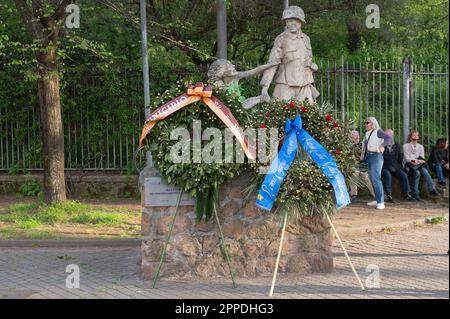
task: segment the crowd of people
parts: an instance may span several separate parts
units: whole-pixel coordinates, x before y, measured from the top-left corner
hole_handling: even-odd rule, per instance
[[[392,187],[393,176],[400,181],[403,193],[403,199],[409,201],[421,201],[420,192],[420,184],[421,180],[425,181],[427,190],[432,198],[441,196],[435,184],[430,172],[436,175],[439,187],[443,188],[447,186],[445,177],[449,172],[449,152],[447,139],[439,138],[431,150],[427,161],[424,148],[419,142],[420,136],[418,131],[413,131],[408,135],[406,143],[401,146],[395,139],[394,131],[390,129],[382,130],[375,117],[369,117],[364,121],[365,135],[361,142],[359,132],[355,130],[350,133],[356,153],[360,158],[360,165],[357,173],[364,181],[371,195],[375,200],[367,204],[380,210],[385,208],[385,202],[394,202]],[[358,185],[354,183],[350,185],[351,200],[355,202],[358,195]]]

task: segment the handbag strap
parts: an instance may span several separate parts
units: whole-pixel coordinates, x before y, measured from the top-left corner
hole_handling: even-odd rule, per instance
[[[363,161],[366,158],[368,150],[368,146],[370,139],[372,135],[375,130],[374,128],[369,135],[368,140],[367,138],[367,142],[365,145],[363,141],[364,152]],[[363,140],[366,141],[366,139]]]

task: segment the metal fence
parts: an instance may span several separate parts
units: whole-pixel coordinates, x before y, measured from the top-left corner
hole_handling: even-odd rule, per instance
[[[393,128],[396,139],[400,144],[404,143],[407,133],[412,129],[419,130],[426,153],[439,137],[448,137],[448,118],[449,114],[448,93],[448,65],[416,65],[407,60],[402,65],[386,64],[350,63],[342,60],[319,65],[319,69],[315,74],[315,86],[320,91],[319,103],[327,101],[333,105],[334,115],[346,121],[350,121],[354,127],[362,132],[364,119],[369,116],[376,116],[382,128]],[[62,115],[65,134],[65,156],[67,169],[102,170],[126,170],[132,168],[132,153],[137,144],[143,120],[143,99],[141,89],[141,72],[118,75],[117,80],[106,82],[98,76],[87,76],[70,83],[62,89]],[[7,105],[0,105],[0,170],[24,169],[29,170],[42,169],[41,142],[39,136],[39,106],[36,89],[30,86],[27,91],[14,96],[14,86],[10,92],[0,92],[1,101],[12,101]]]
[[[390,64],[348,63],[341,59],[340,63],[319,65],[319,69],[315,76],[316,86],[321,94],[317,102],[329,101],[333,105],[335,116],[339,116],[343,120],[351,121],[356,129],[362,132],[364,119],[369,116],[375,116],[383,129],[390,128],[394,130],[396,139],[400,144],[404,143],[410,130],[419,130],[422,140],[421,142],[427,150],[434,145],[435,140],[440,137],[448,137],[448,118],[449,114],[448,93],[449,84],[448,79],[448,65],[415,65],[408,58],[400,65]]]

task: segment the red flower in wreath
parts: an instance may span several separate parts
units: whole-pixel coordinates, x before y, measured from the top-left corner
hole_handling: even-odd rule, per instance
[[[338,124],[337,123],[333,123],[333,128],[338,128]]]
[[[258,127],[262,129],[268,128],[265,126],[267,125],[262,124]]]
[[[305,106],[301,106],[300,111],[303,113],[307,112],[308,110]]]
[[[329,122],[333,120],[332,116],[328,114],[325,116],[325,120]]]
[[[269,119],[270,117],[269,113],[268,115],[267,113],[265,116],[266,119]]]
[[[342,150],[338,149],[335,151],[336,155],[341,155],[343,153]]]
[[[295,101],[291,101],[289,105],[290,105],[291,108],[295,108],[296,106]]]

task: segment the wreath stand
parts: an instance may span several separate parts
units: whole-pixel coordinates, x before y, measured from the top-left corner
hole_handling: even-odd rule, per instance
[[[180,190],[174,215],[173,215],[168,234],[167,234],[164,245],[163,250],[160,257],[160,261],[156,272],[153,279],[152,288],[156,288],[156,284],[159,278],[160,271],[165,260],[167,249],[173,229],[174,225],[178,212],[183,192],[184,191]],[[233,288],[237,288],[237,285],[235,281],[235,277],[234,272],[232,268],[230,259],[226,245],[222,229],[218,215],[216,210],[214,210],[215,217],[217,224],[221,241],[222,254],[227,264],[230,274],[233,286]]]
[[[284,213],[282,231],[280,240],[280,244],[277,256],[272,282],[269,294],[270,298],[273,296],[279,265],[282,250],[284,239],[285,231],[287,223],[287,211],[284,210]],[[326,214],[327,219],[337,238],[342,248],[352,270],[360,286],[364,292],[365,288],[356,270],[353,265],[344,245],[343,244],[338,233],[337,232],[328,214]]]

